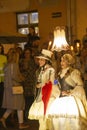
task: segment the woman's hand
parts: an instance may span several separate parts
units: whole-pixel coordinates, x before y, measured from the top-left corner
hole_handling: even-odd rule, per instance
[[[68,96],[70,93],[70,91],[63,91],[61,92],[62,96]]]
[[[36,88],[41,88],[41,83],[37,83],[36,86]]]

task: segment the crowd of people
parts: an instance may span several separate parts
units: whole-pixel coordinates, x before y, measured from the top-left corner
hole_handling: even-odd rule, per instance
[[[4,87],[3,98],[2,105],[1,107],[5,109],[6,109],[1,118],[0,117],[0,121],[5,128],[7,127],[6,124],[6,120],[10,114],[14,112],[16,109],[17,111],[18,121],[19,125],[19,129],[27,128],[28,126],[29,125],[25,125],[24,122],[23,113],[25,106],[25,101],[23,92],[22,94],[13,94],[12,87],[15,86],[21,86],[21,84],[24,79],[25,78],[21,75],[19,67],[19,55],[15,49],[13,48],[12,48],[8,51],[7,56],[7,62],[4,66],[3,70],[4,74]]]
[[[57,52],[48,50],[48,47],[42,48],[40,52],[38,50],[38,46],[40,38],[39,37],[35,35],[34,27],[30,27],[31,32],[33,32],[33,34],[29,34],[29,37],[28,42],[23,50],[19,47],[10,48],[7,54],[4,54],[4,49],[2,44],[0,44],[0,100],[0,123],[2,123],[3,127],[7,128],[6,121],[6,120],[12,113],[12,115],[16,114],[13,112],[17,111],[17,113],[19,128],[20,129],[28,128],[30,126],[27,124],[25,124],[25,121],[29,119],[30,120],[38,120],[39,124],[39,130],[86,130],[87,128],[87,72],[87,62],[86,64],[87,56],[87,44],[86,40],[79,56],[80,61],[81,65],[81,69],[76,66],[76,56],[71,54],[73,53],[69,51]],[[19,94],[14,94],[13,91],[13,86],[22,86],[23,88],[23,92]],[[34,34],[34,38],[32,38],[33,36]]]

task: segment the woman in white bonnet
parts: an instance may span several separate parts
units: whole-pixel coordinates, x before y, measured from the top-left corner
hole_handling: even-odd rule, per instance
[[[31,107],[29,111],[28,119],[32,119],[39,120],[39,130],[49,130],[51,129],[50,126],[48,118],[48,112],[51,104],[56,97],[59,96],[59,91],[58,86],[54,84],[55,78],[55,70],[52,66],[51,60],[52,54],[52,52],[48,50],[44,49],[43,49],[40,55],[35,58],[38,58],[39,65],[39,69],[36,72],[37,80],[36,84],[36,88],[38,89],[37,95],[34,102]]]
[[[83,82],[82,80],[80,71],[74,68],[73,66],[75,62],[75,61],[72,55],[70,54],[64,54],[61,58],[61,69],[59,73],[58,74],[58,78],[60,90],[60,96],[56,99],[53,102],[50,108],[49,113],[49,117],[52,121],[52,126],[53,126],[52,130],[86,130],[87,128],[87,106],[86,97],[84,89]]]

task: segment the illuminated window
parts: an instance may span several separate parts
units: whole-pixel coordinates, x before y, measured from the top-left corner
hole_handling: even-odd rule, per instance
[[[28,24],[28,14],[24,13],[25,14],[19,14],[17,15],[18,25]]]
[[[34,12],[36,13],[30,13],[30,24],[33,24],[38,23],[38,12]]]
[[[29,32],[29,26],[32,25],[35,27],[35,31],[39,36],[39,31],[38,22],[39,24],[38,12],[36,11],[31,11],[29,12],[18,13],[16,14],[17,18],[17,31],[20,33],[24,34],[28,34]]]

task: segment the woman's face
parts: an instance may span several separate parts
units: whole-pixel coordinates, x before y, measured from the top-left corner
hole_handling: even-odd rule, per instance
[[[26,50],[24,54],[25,58],[30,58],[30,51],[28,50]]]
[[[64,69],[68,67],[69,65],[67,61],[68,60],[66,60],[63,58],[61,58],[61,68]]]
[[[40,58],[39,61],[39,66],[42,67],[46,62],[46,60],[42,58]]]
[[[30,34],[34,34],[34,32],[35,32],[33,28],[29,28],[29,32]]]

